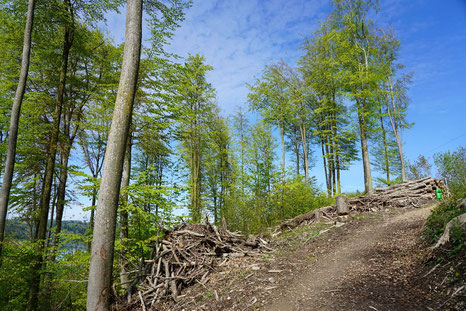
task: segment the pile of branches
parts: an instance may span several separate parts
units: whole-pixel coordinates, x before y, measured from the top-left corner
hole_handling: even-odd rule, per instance
[[[435,178],[429,177],[413,181],[408,181],[388,187],[375,189],[375,194],[371,195],[366,195],[350,198],[345,201],[351,214],[374,212],[389,208],[401,208],[414,207],[418,208],[431,201],[436,198],[436,190],[441,189],[443,196],[448,196],[449,192],[443,181]],[[323,220],[334,221],[338,216],[336,205],[330,205],[298,216],[281,224],[280,229],[292,229],[300,225],[305,222],[308,223]]]
[[[272,250],[266,246],[267,242],[259,237],[246,238],[240,234],[228,231],[225,225],[221,228],[208,224],[182,224],[170,231],[166,231],[165,237],[150,247],[154,248],[150,259],[145,259],[142,268],[144,272],[129,289],[127,302],[120,301],[115,308],[119,310],[152,310],[157,309],[157,304],[164,300],[172,299],[176,302],[182,290],[197,283],[204,284],[209,281],[209,276],[216,266],[226,264],[230,258],[235,257],[251,256]]]

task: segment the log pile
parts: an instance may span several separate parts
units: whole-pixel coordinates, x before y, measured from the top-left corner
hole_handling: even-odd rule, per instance
[[[130,287],[128,294],[128,302],[124,303],[121,300],[116,309],[123,310],[155,310],[158,303],[164,299],[173,299],[175,302],[183,289],[196,283],[205,284],[209,279],[209,274],[213,271],[215,266],[226,264],[229,258],[257,255],[265,251],[272,251],[266,246],[267,242],[258,237],[247,239],[239,234],[228,231],[225,227],[219,228],[210,224],[181,224],[172,231],[168,231],[164,237],[153,246],[151,258],[144,260],[142,276],[136,281],[137,286]]]
[[[346,203],[351,214],[380,211],[387,208],[395,208],[420,207],[426,203],[436,198],[436,189],[441,189],[443,196],[449,196],[449,191],[442,180],[429,177],[418,180],[409,181],[383,188],[376,188],[374,195],[364,195],[347,199]],[[316,218],[316,214],[323,215],[323,219],[334,220],[338,215],[336,205],[321,208],[317,211],[311,211],[286,221],[281,224],[280,229],[292,229],[304,223],[314,222]]]

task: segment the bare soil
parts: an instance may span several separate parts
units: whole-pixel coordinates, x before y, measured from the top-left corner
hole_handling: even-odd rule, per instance
[[[164,310],[332,310],[464,310],[466,306],[465,302],[465,289],[458,285],[464,284],[464,260],[460,259],[453,263],[438,263],[424,244],[421,238],[421,229],[430,212],[430,208],[391,210],[349,218],[345,223],[315,225],[311,227],[300,227],[275,239],[273,245],[276,251],[259,257],[236,258],[227,265],[221,266],[219,271],[213,272],[209,282],[189,289],[180,296],[177,303],[169,302],[159,307]]]

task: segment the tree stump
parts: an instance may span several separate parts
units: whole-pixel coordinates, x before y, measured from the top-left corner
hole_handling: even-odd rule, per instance
[[[322,211],[320,209],[316,209],[314,212],[315,220],[316,222],[320,222],[322,219]]]
[[[337,196],[336,198],[336,202],[337,212],[339,216],[346,215],[350,214],[349,213],[348,205],[347,205],[345,196]]]

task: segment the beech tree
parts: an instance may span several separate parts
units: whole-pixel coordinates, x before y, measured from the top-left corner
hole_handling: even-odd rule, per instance
[[[0,197],[0,267],[2,260],[2,247],[4,238],[5,226],[8,204],[9,196],[11,188],[13,176],[13,172],[15,163],[16,148],[18,132],[18,126],[22,102],[26,87],[27,76],[28,78],[31,45],[32,32],[34,17],[35,0],[29,0],[28,5],[26,23],[24,34],[23,51],[22,55],[21,70],[10,118],[10,125],[9,130],[7,154]]]
[[[125,153],[130,125],[138,75],[141,49],[142,27],[142,0],[132,0],[127,2],[126,17],[125,43],[122,67],[118,91],[107,146],[103,168],[101,185],[99,192],[91,251],[91,258],[88,283],[87,310],[110,310],[111,281],[113,261],[116,215],[116,208],[118,204],[120,187]]]
[[[172,93],[177,104],[179,113],[179,139],[181,143],[181,152],[189,171],[189,181],[188,186],[190,193],[188,207],[194,222],[199,222],[201,219],[203,206],[201,197],[203,193],[202,177],[204,163],[205,151],[207,140],[207,128],[209,117],[212,113],[213,106],[214,90],[211,85],[206,79],[207,72],[213,69],[211,66],[204,64],[204,57],[199,55],[190,56],[181,68],[173,76],[174,87]]]
[[[335,35],[338,52],[338,58],[342,65],[345,89],[347,94],[356,103],[364,176],[365,191],[370,194],[373,193],[373,186],[369,155],[368,141],[371,119],[374,115],[374,99],[379,77],[376,67],[379,65],[376,61],[377,48],[375,44],[376,39],[373,29],[373,23],[367,16],[370,10],[375,4],[371,1],[358,0],[356,1],[350,1],[334,0],[335,9],[332,13],[330,23],[335,31]]]
[[[276,125],[279,131],[280,139],[281,143],[282,157],[281,156],[282,183],[285,184],[285,128],[289,121],[290,113],[290,101],[287,95],[287,83],[283,78],[283,68],[278,64],[274,64],[265,67],[262,78],[256,80],[254,84],[249,86],[248,102],[252,110],[260,111],[265,121]]]

